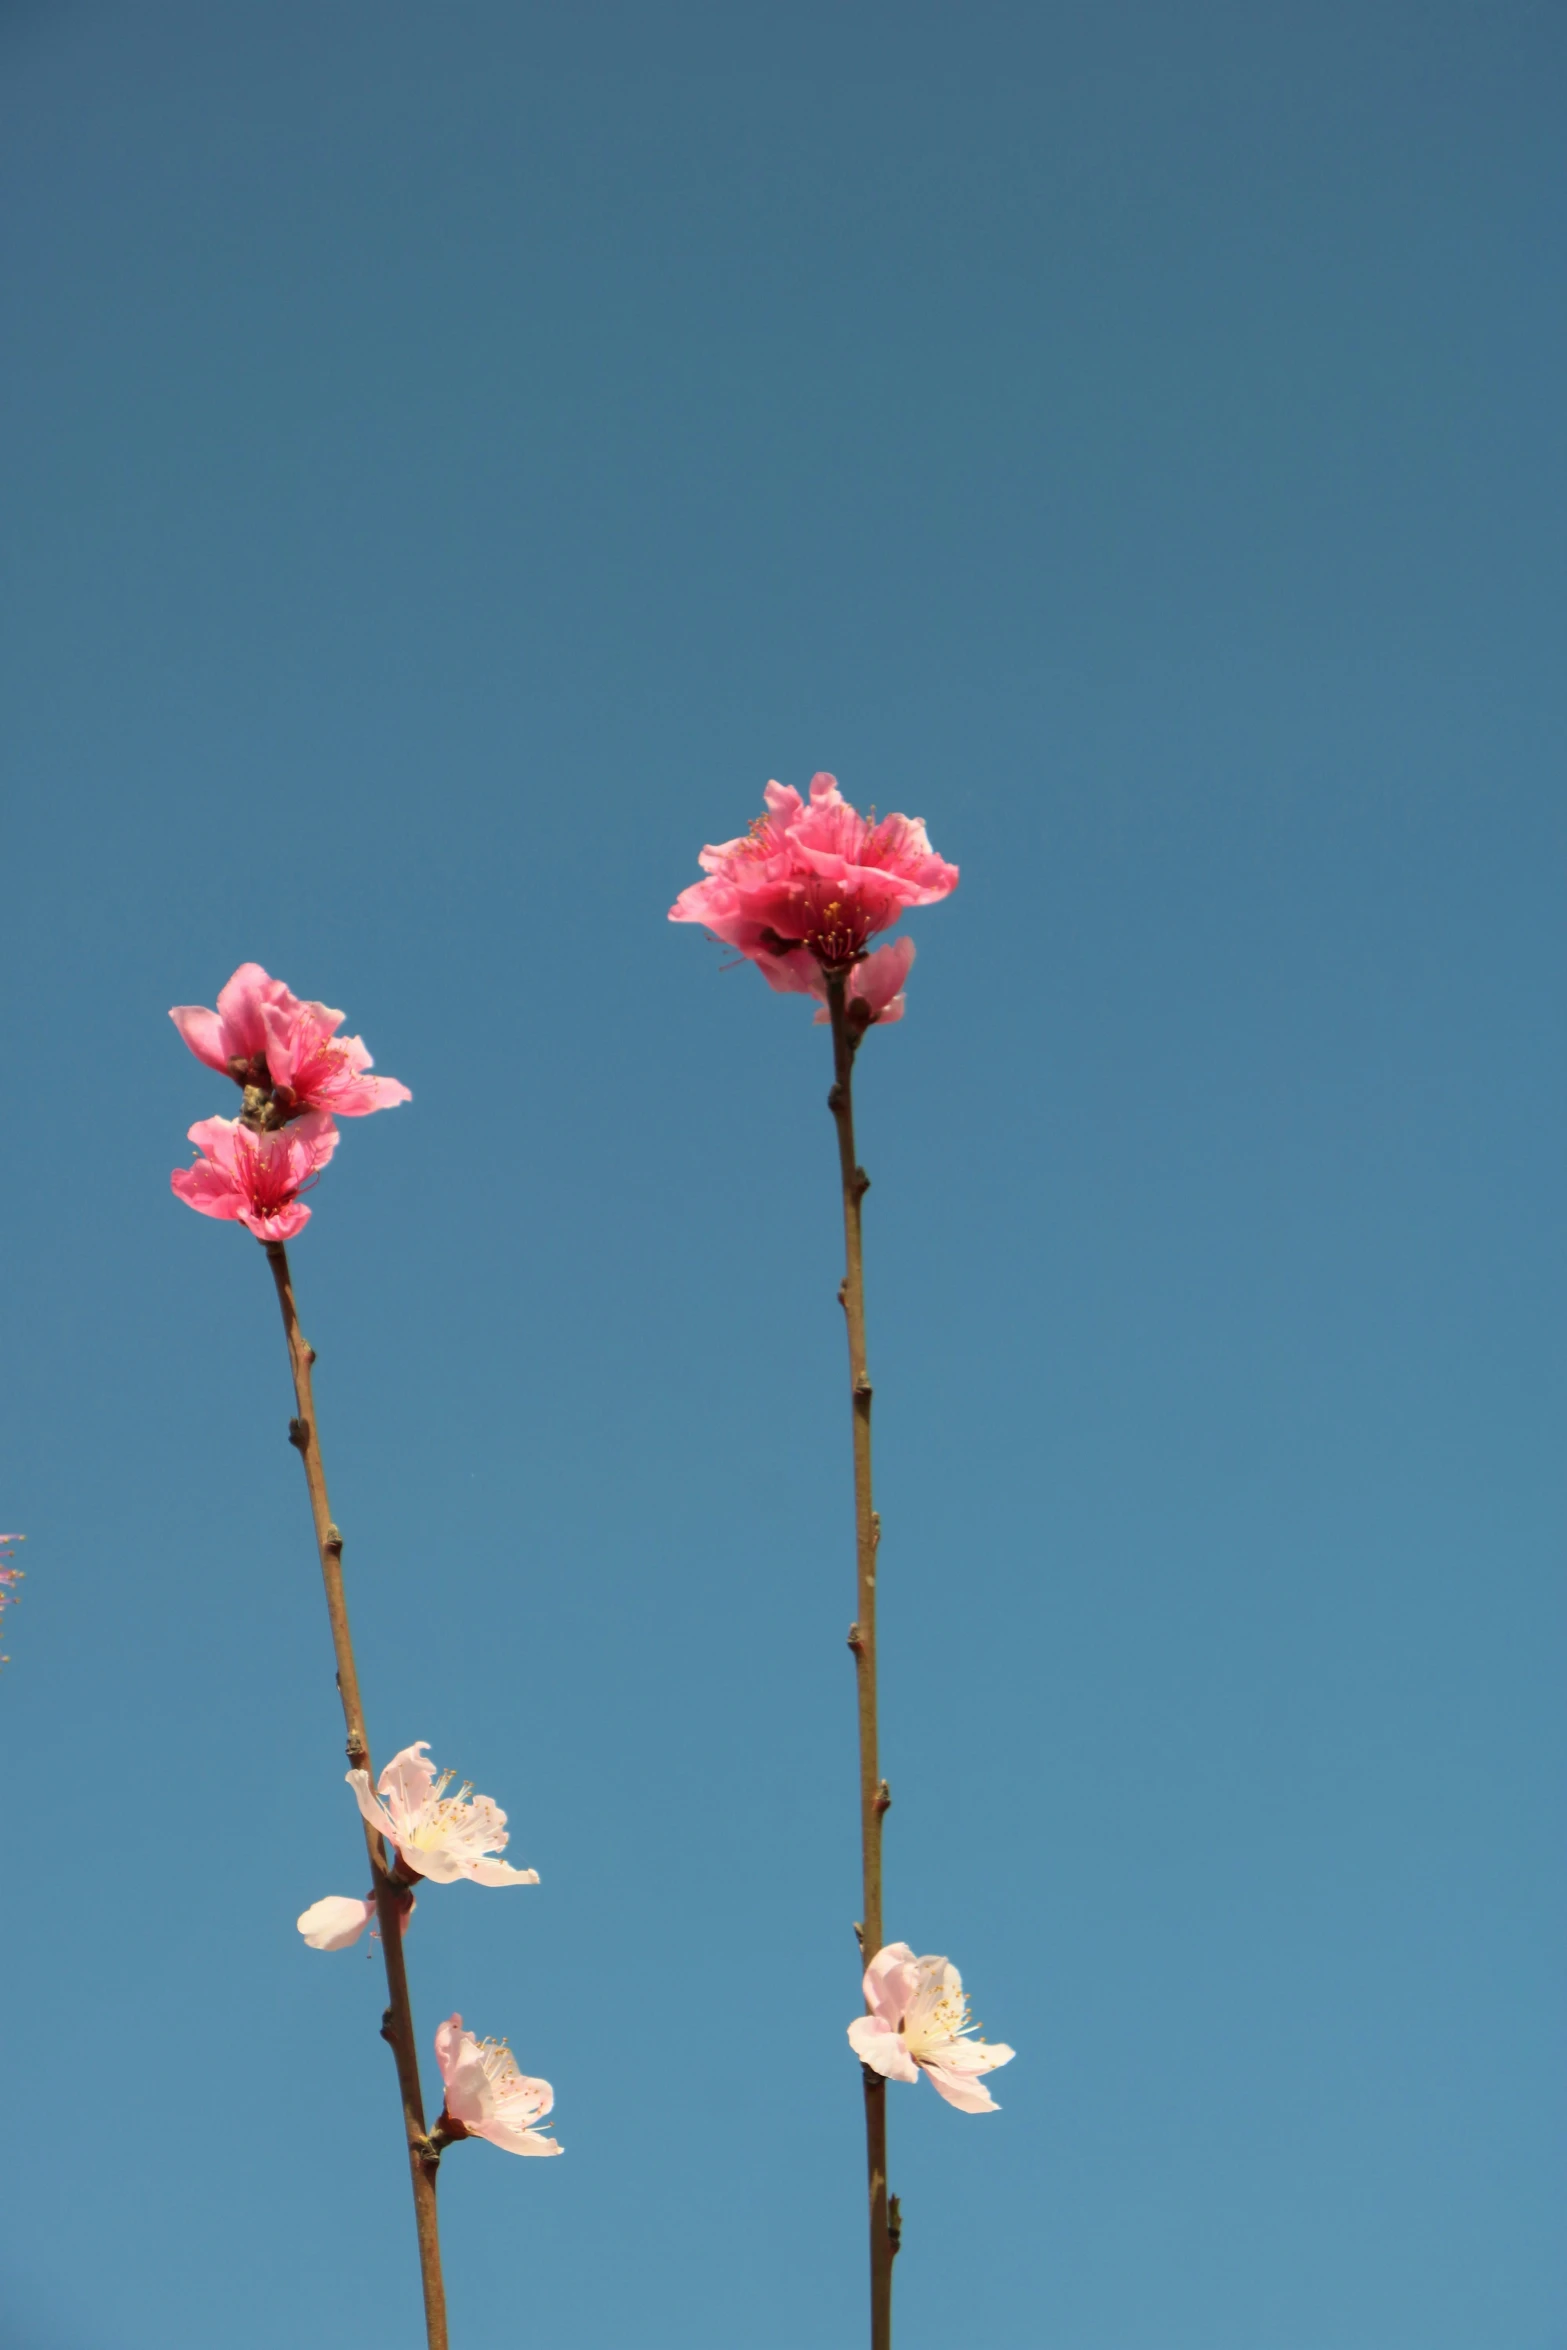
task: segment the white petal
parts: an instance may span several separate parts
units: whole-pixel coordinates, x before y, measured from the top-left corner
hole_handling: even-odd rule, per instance
[[[847,2036],[861,2062],[885,2077],[907,2082],[917,2082],[918,2070],[901,2036],[875,2016],[861,2016],[847,2026]]]
[[[354,1791],[356,1802],[366,1822],[383,1835],[395,1843],[396,1831],[390,1816],[372,1793],[368,1774],[362,1769],[354,1769],[345,1774],[346,1781]]]
[[[534,2130],[510,2129],[503,2121],[493,2121],[470,2131],[471,2135],[482,2137],[503,2150],[522,2155],[557,2155],[565,2151],[558,2142]]]
[[[920,2068],[925,2070],[938,2092],[948,2103],[961,2110],[977,2113],[1000,2110],[995,2101],[977,2078],[927,2062]]]
[[[395,1812],[401,1812],[407,1820],[416,1818],[429,1806],[438,1772],[427,1756],[428,1741],[419,1741],[397,1753],[381,1771],[377,1790]]]
[[[480,1885],[495,1886],[510,1884],[538,1884],[540,1880],[536,1870],[515,1868],[503,1859],[480,1859],[461,1872]]]
[[[375,1904],[371,1901],[332,1896],[318,1900],[297,1919],[298,1930],[311,1948],[324,1951],[334,1951],[348,1947],[358,1940],[375,1915]]]

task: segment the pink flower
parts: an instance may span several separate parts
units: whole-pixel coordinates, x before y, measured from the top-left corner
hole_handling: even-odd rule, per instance
[[[887,2078],[914,2083],[923,2069],[941,2096],[959,2109],[975,2113],[999,2110],[978,2077],[1012,2060],[1013,2048],[974,2039],[960,1976],[943,1956],[916,1957],[908,1945],[894,1942],[877,1953],[864,1975],[864,1992],[869,2012],[847,2026],[849,2040],[863,2063]]]
[[[252,1064],[266,1055],[267,1043],[264,1014],[269,1004],[285,1007],[297,1002],[283,983],[272,979],[258,963],[243,963],[219,993],[217,1011],[195,1006],[174,1007],[169,1014],[190,1050],[207,1065],[243,1083],[254,1082]]]
[[[916,953],[915,942],[906,936],[877,949],[854,966],[847,989],[848,1005],[864,1007],[859,1016],[865,1025],[894,1023],[903,1017],[906,1007],[903,990]],[[830,1010],[824,1009],[816,1014],[816,1025],[830,1021]],[[819,974],[820,986],[812,991],[826,998],[825,976]]]
[[[282,982],[272,979],[258,963],[241,964],[219,995],[217,1011],[191,1006],[175,1007],[170,1015],[189,1049],[206,1064],[271,1097],[276,1117],[290,1120],[311,1109],[358,1117],[412,1098],[400,1081],[367,1076],[373,1060],[361,1038],[336,1036],[346,1015],[316,1002],[301,1002]]]
[[[831,774],[815,775],[808,806],[794,789],[771,781],[765,789],[766,811],[743,837],[703,849],[699,861],[709,878],[682,891],[669,918],[700,923],[756,964],[776,990],[826,995],[824,972],[852,969],[863,962],[870,937],[896,923],[907,908],[937,902],[957,885],[959,870],[932,852],[923,822],[894,813],[880,820],[862,817],[842,797]],[[905,960],[890,987],[894,966],[857,991],[871,1021],[901,1018]]]
[[[312,1212],[297,1195],[316,1178],[337,1147],[338,1132],[331,1117],[313,1110],[283,1128],[259,1132],[238,1120],[209,1118],[190,1127],[189,1136],[203,1155],[192,1167],[172,1171],[171,1186],[176,1195],[198,1212],[220,1219],[238,1220],[262,1241],[285,1241],[301,1230]]]
[[[24,1571],[11,1564],[12,1546],[25,1540],[25,1536],[19,1533],[0,1534],[0,1614],[8,1606],[18,1603],[20,1595],[15,1586],[25,1578]],[[0,1664],[10,1660],[0,1656]]]
[[[266,1059],[277,1105],[289,1117],[302,1108],[317,1108],[337,1115],[362,1116],[413,1098],[409,1089],[397,1080],[366,1075],[373,1061],[361,1038],[335,1035],[346,1015],[315,1002],[300,1003],[291,998],[285,1006],[269,1002],[264,1008]]]
[[[384,1768],[377,1784],[382,1803],[371,1792],[368,1773],[360,1768],[345,1774],[365,1820],[394,1844],[407,1871],[441,1884],[464,1878],[482,1885],[537,1884],[537,1871],[518,1869],[495,1856],[508,1842],[505,1813],[487,1796],[472,1797],[472,1786],[466,1783],[455,1797],[446,1795],[453,1773],[438,1774],[427,1758],[427,1741],[403,1749]]]
[[[532,2127],[553,2109],[553,2090],[547,2082],[521,2075],[506,2042],[479,2041],[463,2028],[461,2014],[455,2014],[435,2032],[435,2050],[447,2097],[440,2125],[448,2137],[479,2136],[510,2152],[525,2155],[555,2155],[564,2151],[557,2142]]]

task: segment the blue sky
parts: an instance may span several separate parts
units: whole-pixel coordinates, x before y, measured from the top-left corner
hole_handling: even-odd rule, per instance
[[[963,885],[922,917],[908,1019],[868,1041],[859,1078],[880,1499],[889,1931],[961,1964],[988,2030],[1018,2046],[991,2120],[891,2093],[900,2350],[1541,2350],[1561,2340],[1562,1609],[1560,1592],[1561,18],[1542,5],[705,8],[61,5],[0,23],[7,367],[8,1431],[0,1521],[29,1533],[0,1706],[8,1785],[6,2350],[420,2340],[407,2196],[375,1961],[303,1952],[295,1912],[362,1874],[275,1307],[259,1249],[170,1199],[187,1125],[233,1104],[166,1021],[250,957],[347,1012],[413,1105],[348,1129],[294,1258],[377,1755],[419,1738],[505,1805],[538,1891],[429,1895],[408,1946],[422,2037],[455,2008],[556,2084],[561,2163],[457,2147],[441,2183],[455,2341],[601,2350],[796,2350],[863,2339],[858,2081],[842,2033],[857,2004],[851,1514],[826,1042],[808,1015],[664,912],[773,776],[923,815]]]

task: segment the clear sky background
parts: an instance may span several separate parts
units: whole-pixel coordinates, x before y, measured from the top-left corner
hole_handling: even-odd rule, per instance
[[[974,5],[72,4],[10,4],[0,24],[6,368],[6,1414],[0,1521],[29,1533],[0,1702],[6,1772],[4,2350],[250,2350],[422,2340],[378,1959],[306,1953],[295,1912],[363,1877],[275,1303],[259,1249],[169,1196],[190,1121],[235,1106],[166,1020],[249,957],[347,1012],[413,1105],[349,1128],[294,1256],[377,1756],[418,1737],[506,1806],[538,1891],[431,1893],[408,1944],[422,2040],[454,2007],[555,2083],[562,2162],[456,2148],[441,2181],[455,2343],[588,2350],[850,2350],[864,2339],[858,2073],[851,1528],[838,1217],[824,1032],[665,909],[776,776],[925,816],[962,888],[922,917],[908,1019],[860,1060],[883,1573],[889,1932],[961,1964],[987,2029],[1019,2048],[987,2120],[891,2091],[900,2350],[1560,2350],[1564,1639],[1559,1574],[1563,480],[1563,17],[1550,0]]]

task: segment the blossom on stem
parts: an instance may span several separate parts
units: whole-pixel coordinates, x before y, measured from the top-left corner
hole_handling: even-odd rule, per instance
[[[0,1533],[0,1613],[4,1613],[5,1607],[18,1603],[20,1595],[15,1586],[25,1578],[24,1571],[12,1564],[12,1546],[26,1539],[22,1533]],[[0,1656],[0,1664],[10,1660]]]
[[[420,1741],[396,1754],[379,1775],[377,1802],[367,1772],[358,1768],[345,1774],[365,1821],[394,1844],[407,1872],[443,1884],[465,1879],[487,1886],[539,1883],[536,1870],[519,1870],[495,1855],[507,1845],[506,1813],[487,1796],[475,1796],[469,1783],[454,1796],[447,1795],[454,1773],[438,1773],[427,1757],[427,1742]]]
[[[297,1920],[297,1929],[310,1947],[322,1951],[335,1951],[349,1947],[358,1940],[375,1916],[376,1906],[373,1898],[358,1900],[350,1897],[328,1896],[312,1904]]]
[[[843,798],[832,775],[820,772],[812,780],[808,805],[794,788],[768,783],[765,812],[744,836],[702,849],[699,861],[708,878],[684,889],[669,913],[672,920],[700,923],[755,964],[776,990],[824,996],[827,970],[853,971],[864,962],[870,938],[895,924],[907,908],[938,902],[958,884],[958,869],[932,851],[923,821],[897,814],[863,817]],[[864,1025],[901,1017],[908,960],[886,966],[858,991]]]
[[[172,1007],[169,1015],[189,1049],[210,1068],[232,1076],[240,1083],[252,1082],[252,1064],[266,1056],[267,1042],[264,1014],[268,1005],[289,1006],[297,1003],[284,983],[271,978],[258,963],[248,962],[239,966],[219,994],[216,1011],[197,1006]]]
[[[296,1921],[298,1930],[310,1947],[322,1951],[335,1951],[349,1947],[357,1941],[376,1916],[376,1903],[373,1893],[361,1900],[342,1896],[328,1896],[312,1904]],[[416,1903],[412,1894],[404,1891],[399,1902],[399,1933],[405,1936]]]
[[[914,940],[903,937],[875,950],[853,967],[845,994],[851,1022],[858,1025],[890,1024],[903,1018],[906,1007],[904,989],[916,952]],[[826,975],[820,974],[820,986],[812,991],[827,999]],[[816,1025],[830,1021],[830,1010],[825,1008],[816,1013]]]
[[[893,1943],[877,1953],[864,1974],[864,1995],[870,2012],[848,2025],[848,2039],[863,2063],[886,2078],[914,2083],[922,2069],[944,2100],[967,2112],[1000,2110],[979,2077],[1012,2060],[1014,2049],[974,2038],[960,1975],[944,1956],[916,1956],[907,1944]]]
[[[290,1118],[303,1109],[317,1108],[341,1116],[363,1116],[413,1098],[409,1088],[394,1079],[367,1075],[373,1059],[361,1038],[337,1036],[346,1014],[315,1002],[300,1003],[291,998],[286,1006],[269,1002],[264,1008],[266,1059],[278,1107]]]
[[[220,992],[216,1011],[196,1006],[174,1007],[169,1014],[190,1050],[204,1063],[269,1098],[266,1107],[273,1123],[282,1123],[314,1109],[358,1117],[412,1098],[409,1089],[396,1080],[368,1076],[373,1059],[361,1038],[336,1035],[346,1015],[319,1003],[302,1001],[257,963],[242,964]]]
[[[298,1195],[317,1178],[335,1150],[339,1136],[331,1116],[313,1110],[283,1128],[259,1131],[240,1120],[209,1118],[190,1127],[188,1137],[203,1154],[193,1166],[171,1172],[171,1189],[197,1212],[220,1219],[241,1221],[260,1241],[286,1241],[299,1232],[312,1214]]]
[[[550,2083],[522,2075],[506,2042],[480,2041],[463,2027],[461,2014],[453,2014],[435,2033],[435,2051],[446,2093],[444,2109],[437,2126],[448,2137],[476,2136],[520,2155],[555,2155],[564,2151],[558,2143],[532,2126],[551,2112],[554,2100]]]

